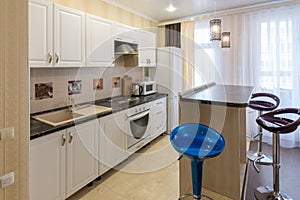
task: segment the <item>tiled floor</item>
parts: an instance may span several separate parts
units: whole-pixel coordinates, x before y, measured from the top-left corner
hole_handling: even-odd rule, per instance
[[[177,160],[178,154],[173,149],[169,142],[169,135],[165,135],[159,137],[148,146],[129,158],[127,162],[125,162],[121,165],[105,174],[99,182],[94,181],[93,187],[86,187],[81,190],[67,200],[112,200],[155,200],[177,200],[179,193],[178,166],[179,162]],[[230,198],[225,197],[204,189],[203,193],[217,200],[229,200]],[[193,198],[186,198],[187,200]]]

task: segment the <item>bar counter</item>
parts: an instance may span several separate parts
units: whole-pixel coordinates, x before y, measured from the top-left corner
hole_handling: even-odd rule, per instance
[[[186,91],[180,94],[180,120],[180,124],[189,123],[199,123],[204,124],[218,131],[225,138],[225,149],[219,156],[204,161],[203,180],[203,187],[212,191],[223,195],[233,199],[237,200],[242,198],[242,189],[246,165],[246,108],[254,88],[250,86],[222,85],[208,84],[197,88]],[[180,195],[186,194],[191,192],[191,178],[190,161],[188,157],[183,157],[180,161],[179,167],[180,179]]]

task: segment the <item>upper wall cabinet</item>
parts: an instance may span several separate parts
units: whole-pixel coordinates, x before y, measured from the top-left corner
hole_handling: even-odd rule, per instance
[[[54,66],[61,67],[78,67],[83,65],[85,60],[85,13],[80,11],[54,4],[55,5],[43,0],[30,0],[29,5],[29,61],[30,67],[50,67]]]
[[[114,40],[123,41],[138,44],[139,54],[138,65],[142,67],[152,67],[156,66],[156,36],[154,33],[111,21],[73,9],[52,3],[47,0],[29,0],[29,63],[30,67],[79,67],[83,66],[94,67],[107,67],[114,66],[115,59],[114,48]]]
[[[74,9],[69,8],[54,4],[54,62],[54,66],[61,66],[68,67],[66,66],[75,67],[79,67],[84,65],[85,59],[85,13]]]
[[[148,31],[146,31],[141,30],[138,34],[138,41],[139,47],[138,45],[139,53],[139,66],[144,67],[155,67],[156,65],[156,34]]]
[[[49,67],[53,66],[53,26],[52,28],[53,22],[53,16],[52,3],[48,2],[47,0],[43,1],[39,0],[31,0],[29,3],[29,61],[30,67]]]
[[[115,39],[120,40],[131,41],[129,42],[137,43],[137,33],[135,28],[122,24],[117,23],[115,27]]]
[[[86,14],[86,37],[87,45],[86,43],[87,51],[87,66],[99,66],[104,67],[113,66],[114,58],[113,40],[114,28],[114,24],[112,21],[106,20],[97,16]]]

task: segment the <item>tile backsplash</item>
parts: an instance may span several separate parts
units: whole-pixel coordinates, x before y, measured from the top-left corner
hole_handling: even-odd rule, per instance
[[[142,80],[142,68],[136,67],[123,67],[101,68],[83,68],[30,68],[30,112],[33,113],[51,109],[70,105],[68,98],[71,94],[74,97],[75,103],[81,103],[114,96],[118,96],[121,95],[121,83],[120,79],[125,75],[132,76],[133,81]],[[43,84],[43,87],[40,87],[39,94],[44,95],[44,98],[36,98],[36,84]],[[52,89],[52,93],[48,93],[49,97],[46,95],[51,85]]]

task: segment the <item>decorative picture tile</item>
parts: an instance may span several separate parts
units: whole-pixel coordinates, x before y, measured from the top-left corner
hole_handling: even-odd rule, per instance
[[[101,79],[93,79],[93,89],[96,90],[103,90],[103,78],[99,78]]]
[[[120,88],[120,77],[113,77],[112,80],[112,88]]]
[[[81,80],[71,80],[73,81],[68,81],[68,95],[79,94],[81,94],[82,90],[82,85]]]
[[[51,82],[49,83],[39,83],[35,84],[35,99],[38,100],[50,98],[53,98],[53,83]]]

